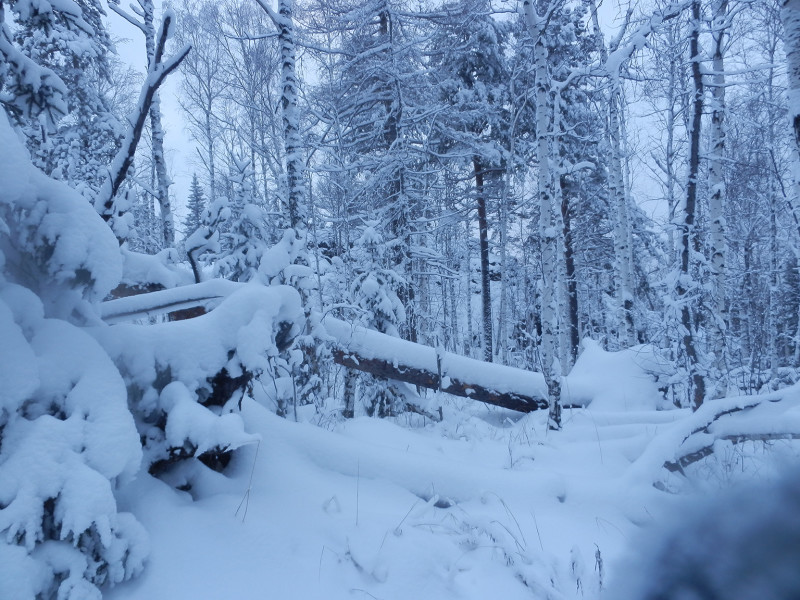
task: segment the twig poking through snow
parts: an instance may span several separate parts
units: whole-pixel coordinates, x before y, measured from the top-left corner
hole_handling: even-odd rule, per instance
[[[247,513],[249,505],[249,501],[257,458],[259,447],[260,449],[260,439],[256,443],[256,450],[254,455],[247,489],[234,515],[237,516],[244,503],[244,510],[242,519],[242,523],[244,523]]]

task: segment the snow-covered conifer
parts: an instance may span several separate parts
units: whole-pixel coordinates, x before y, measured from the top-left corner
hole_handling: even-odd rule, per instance
[[[147,551],[147,536],[131,514],[118,513],[114,490],[117,481],[130,478],[138,471],[142,456],[138,433],[126,403],[126,387],[117,369],[94,339],[68,320],[81,324],[93,316],[87,301],[103,298],[120,279],[122,262],[115,237],[88,203],[64,184],[51,180],[33,166],[4,114],[0,114],[0,259],[0,376],[3,382],[0,400],[0,557],[5,573],[14,573],[14,578],[0,577],[0,597],[27,600],[52,598],[100,600],[100,588],[127,580],[141,571]]]
[[[353,252],[363,266],[355,275],[351,288],[352,303],[361,309],[360,318],[361,323],[370,328],[399,338],[399,326],[405,319],[405,309],[397,294],[403,283],[395,271],[384,267],[387,261],[387,248],[376,221],[367,221],[364,226]],[[362,386],[362,401],[368,414],[382,417],[399,414],[404,409],[405,403],[397,382],[380,380],[365,382]]]
[[[200,184],[196,172],[193,176],[187,206],[188,212],[183,222],[184,232],[184,238],[188,238],[201,226],[203,213],[206,205],[206,201],[203,189]]]
[[[232,175],[231,180],[234,195],[230,202],[229,217],[224,227],[225,231],[221,236],[222,252],[216,257],[215,270],[220,276],[237,281],[247,281],[253,278],[257,272],[267,246],[268,237],[266,215],[264,210],[254,203],[251,183],[253,174],[249,160],[234,157],[233,162],[236,172]]]

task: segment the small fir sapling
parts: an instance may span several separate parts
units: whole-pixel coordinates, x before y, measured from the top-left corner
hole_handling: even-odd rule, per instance
[[[386,245],[378,229],[378,222],[368,221],[363,228],[361,235],[354,245],[353,254],[364,267],[361,271],[356,273],[350,291],[353,304],[362,309],[360,316],[363,325],[383,333],[399,337],[399,327],[405,320],[405,309],[397,294],[403,282],[402,278],[394,271],[383,267],[387,253]],[[376,380],[362,384],[362,400],[368,414],[382,417],[399,414],[405,407],[405,401],[397,382],[386,380]]]
[[[233,160],[236,171],[231,178],[233,196],[230,205],[230,212],[221,241],[222,249],[216,258],[215,271],[218,275],[235,281],[248,281],[254,278],[267,248],[268,233],[266,229],[267,221],[265,211],[254,202],[252,186],[253,171],[249,160],[234,157]]]

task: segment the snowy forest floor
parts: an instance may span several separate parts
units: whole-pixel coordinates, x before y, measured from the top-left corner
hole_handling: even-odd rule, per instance
[[[657,445],[666,445],[693,417],[684,410],[624,410],[623,402],[566,411],[563,432],[547,431],[544,411],[527,415],[445,399],[443,421],[435,424],[415,414],[387,421],[363,417],[348,421],[321,416],[310,407],[300,411],[300,422],[280,418],[253,400],[243,403],[243,420],[262,440],[240,451],[224,475],[204,470],[194,474],[194,487],[187,494],[143,473],[121,493],[122,510],[131,510],[151,534],[150,562],[141,576],[108,592],[108,600],[140,598],[201,599],[326,598],[435,599],[595,598],[619,573],[619,561],[643,540],[641,532],[687,502],[686,496],[726,487],[733,481],[771,474],[776,454],[796,454],[791,443],[739,445],[723,449],[697,467],[689,479],[652,466],[658,463],[641,459]],[[660,487],[683,493],[666,493],[653,486],[657,479]]]

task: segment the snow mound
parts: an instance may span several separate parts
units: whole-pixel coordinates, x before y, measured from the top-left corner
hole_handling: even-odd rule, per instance
[[[146,461],[149,467],[160,462],[165,464],[179,458],[198,457],[209,451],[230,451],[255,440],[253,436],[245,433],[242,419],[235,414],[248,385],[258,376],[269,377],[279,353],[275,340],[282,337],[291,338],[300,330],[304,317],[298,292],[286,286],[265,287],[253,282],[249,284],[231,284],[236,290],[208,314],[189,320],[146,325],[124,324],[94,328],[92,332],[116,363],[124,377],[129,391],[129,401],[145,443]]]
[[[4,182],[0,195],[0,265],[5,262],[5,273],[9,279],[31,289],[44,300],[48,314],[65,317],[70,315],[81,297],[91,300],[102,299],[119,282],[122,271],[122,262],[116,238],[92,207],[80,194],[63,183],[49,178],[33,166],[24,147],[13,131],[5,114],[0,114],[0,181]]]
[[[598,342],[587,338],[582,341],[583,350],[570,373],[565,379],[562,394],[562,401],[566,404],[590,406],[593,411],[623,411],[652,410],[663,406],[664,401],[656,380],[657,375],[666,373],[666,365],[659,358],[653,347],[644,345],[616,352],[610,352],[603,349]]]
[[[136,428],[127,406],[125,384],[107,355],[89,335],[65,321],[44,318],[42,304],[33,293],[13,284],[0,284],[0,358],[0,380],[8,383],[0,394],[0,564],[0,597],[22,600],[44,597],[75,599],[100,598],[100,586],[122,582],[141,571],[148,549],[147,536],[133,516],[118,512],[113,489],[116,480],[130,480],[138,470],[142,455]]]

